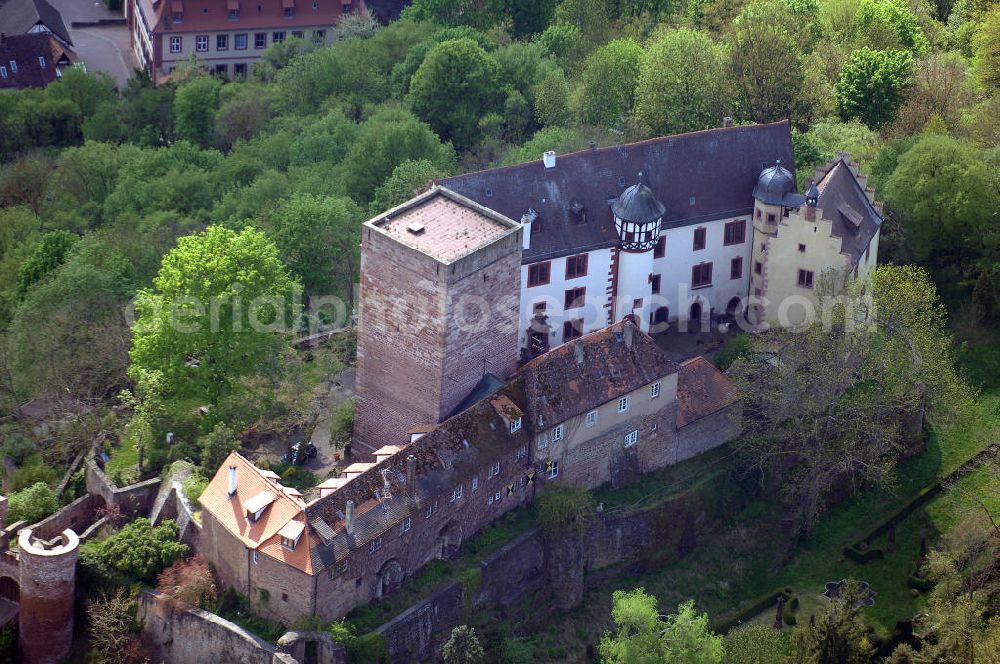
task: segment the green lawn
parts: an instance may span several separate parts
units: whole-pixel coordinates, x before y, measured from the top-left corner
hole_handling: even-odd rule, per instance
[[[928,449],[899,468],[894,490],[874,491],[852,498],[822,517],[811,537],[787,560],[787,539],[778,529],[780,514],[775,506],[761,502],[751,504],[720,531],[700,542],[697,550],[686,559],[637,577],[616,580],[614,584],[590,589],[582,607],[554,621],[542,635],[540,652],[557,653],[550,661],[585,661],[585,643],[595,643],[609,624],[612,590],[642,586],[659,598],[662,610],[671,611],[682,601],[693,597],[700,609],[708,612],[716,626],[725,626],[758,600],[776,590],[789,587],[800,599],[799,615],[804,618],[824,601],[820,596],[826,581],[852,577],[868,581],[878,594],[874,607],[863,611],[866,619],[880,636],[889,636],[898,621],[912,617],[922,598],[914,598],[905,581],[915,568],[922,529],[927,529],[931,543],[956,523],[966,499],[958,490],[944,492],[919,508],[896,526],[897,551],[882,560],[860,564],[844,558],[842,549],[860,540],[927,487],[954,471],[997,438],[1000,431],[1000,389],[995,388],[981,396],[975,418],[929,438]],[[1000,487],[994,486],[986,473],[980,470],[961,478],[958,486],[991,494],[994,513],[1000,516]],[[883,546],[885,535],[873,545]]]

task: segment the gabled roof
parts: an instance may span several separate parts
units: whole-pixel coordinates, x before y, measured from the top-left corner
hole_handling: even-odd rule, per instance
[[[45,0],[6,0],[0,7],[0,31],[9,35],[25,34],[35,25],[42,24],[60,38],[64,43],[72,45],[72,41],[59,11]]]
[[[57,66],[64,67],[76,60],[76,55],[69,49],[48,33],[34,33],[30,34],[6,35],[0,42],[0,64],[4,65],[7,71],[7,78],[0,78],[0,88],[13,88],[44,87],[58,78]],[[17,72],[13,71],[10,61],[17,61]],[[44,58],[45,66],[40,63],[39,58]]]
[[[668,358],[650,337],[638,330],[632,322],[626,320],[562,345],[534,359],[521,368],[519,376],[523,382],[530,425],[536,429],[549,427],[591,410],[678,370],[678,365]],[[631,348],[628,343],[626,326],[631,328]]]
[[[546,169],[541,160],[441,179],[444,186],[516,221],[533,208],[540,224],[533,223],[529,249],[521,257],[525,263],[611,246],[618,242],[609,203],[620,196],[624,190],[642,179],[665,208],[663,227],[669,228],[751,213],[753,205],[752,193],[762,169],[780,159],[794,174],[790,127],[786,121],[771,124],[729,127],[658,138],[637,143],[582,151],[557,157],[555,168]],[[580,203],[586,212],[586,222],[570,212],[574,203]]]
[[[822,213],[822,218],[832,222],[831,234],[842,239],[841,252],[848,255],[851,259],[852,264],[856,263],[864,253],[881,225],[882,217],[873,205],[847,162],[842,158],[837,160],[816,185],[819,192],[818,205]]]
[[[698,356],[685,361],[681,365],[678,380],[678,406],[677,425],[678,429],[729,406],[737,401],[738,395],[736,387],[725,375],[703,356]]]

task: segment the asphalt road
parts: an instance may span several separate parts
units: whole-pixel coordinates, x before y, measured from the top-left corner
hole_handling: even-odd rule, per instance
[[[122,13],[108,11],[103,3],[92,0],[48,0],[62,14],[63,20],[70,32],[70,36],[73,42],[73,49],[90,72],[105,72],[111,75],[120,87],[131,77],[136,61],[131,51],[128,29],[125,25],[117,26],[87,27],[72,28],[73,22],[95,22],[102,19],[122,19]]]

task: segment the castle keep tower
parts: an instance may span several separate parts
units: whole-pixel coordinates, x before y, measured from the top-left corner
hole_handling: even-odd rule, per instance
[[[642,332],[649,332],[649,313],[651,309],[651,294],[650,276],[653,272],[653,250],[659,239],[662,218],[666,207],[656,199],[649,187],[641,182],[630,187],[611,203],[617,233],[622,245],[618,255],[615,322],[633,313]]]
[[[19,625],[19,639],[23,660],[29,664],[57,664],[69,658],[73,632],[75,573],[79,550],[79,537],[68,528],[60,535],[46,542],[33,538],[31,528],[23,528],[19,534],[20,600]]]
[[[448,417],[489,373],[504,380],[516,370],[522,240],[520,224],[443,187],[435,188],[365,223],[362,232],[357,401],[355,424],[356,452],[370,452],[385,445],[406,443],[411,428],[436,424]]]
[[[768,262],[769,244],[776,235],[783,218],[788,216],[792,209],[798,208],[805,202],[805,198],[795,192],[796,187],[793,175],[778,160],[772,167],[763,168],[753,192],[754,201],[753,224],[753,239],[751,265],[750,295],[756,298],[755,303],[750,306],[748,318],[751,323],[764,321],[766,308],[758,301],[768,297]]]

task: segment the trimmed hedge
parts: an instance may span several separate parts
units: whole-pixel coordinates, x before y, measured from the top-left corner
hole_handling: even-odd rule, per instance
[[[874,548],[863,551],[859,550],[856,545],[849,547],[844,547],[843,552],[844,556],[852,561],[860,564],[864,564],[873,560],[880,560],[884,558],[884,551],[880,548]]]

